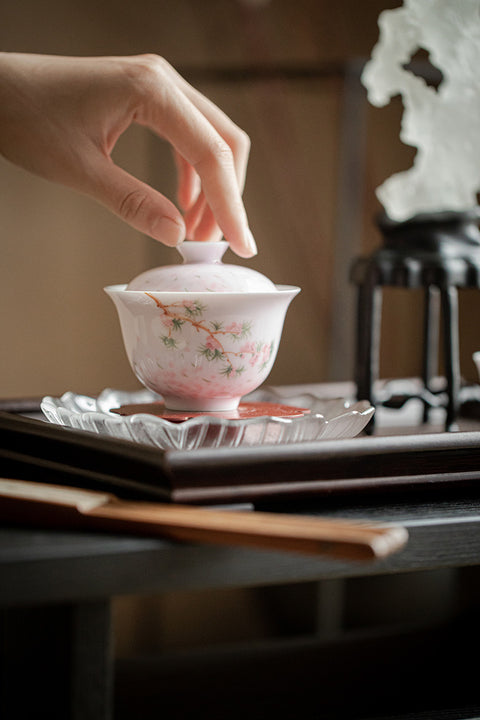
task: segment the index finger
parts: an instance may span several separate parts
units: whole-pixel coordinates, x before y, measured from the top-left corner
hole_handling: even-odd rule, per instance
[[[149,63],[140,83],[137,87],[139,102],[135,116],[137,122],[146,126],[169,141],[177,151],[196,171],[201,178],[204,194],[225,237],[235,252],[243,257],[249,257],[255,254],[256,248],[250,231],[243,202],[232,149],[207,118],[174,82],[171,72],[162,65],[162,61],[158,58],[159,62]],[[245,172],[241,168],[240,175]]]
[[[208,120],[230,147],[234,156],[235,168],[240,189],[243,193],[250,148],[250,140],[246,132],[239,127],[215,104],[191,85],[171,66],[167,62],[165,71],[170,74],[177,85]]]

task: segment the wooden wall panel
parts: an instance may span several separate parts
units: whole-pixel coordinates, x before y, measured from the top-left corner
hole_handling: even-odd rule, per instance
[[[58,393],[70,389],[80,392],[99,392],[106,384],[132,386],[131,372],[122,351],[120,334],[113,305],[102,290],[104,286],[134,275],[146,266],[145,239],[91,200],[32,176],[1,161],[0,166],[0,202],[2,262],[0,266],[0,292],[2,347],[1,352],[0,396],[13,396]],[[132,137],[129,143],[136,156],[141,155],[141,139]]]

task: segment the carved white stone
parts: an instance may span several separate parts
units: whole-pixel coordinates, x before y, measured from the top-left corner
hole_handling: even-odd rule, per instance
[[[417,213],[451,210],[467,210],[477,205],[477,193],[480,189],[480,0],[405,0],[402,7],[382,12],[379,17],[380,36],[362,75],[362,81],[367,89],[369,102],[377,106],[385,106],[397,93],[402,95],[404,107],[400,136],[402,142],[417,148],[413,166],[406,171],[392,175],[375,191],[389,218],[403,222]],[[444,78],[437,90],[404,67],[420,47],[427,50],[432,64],[442,72]]]

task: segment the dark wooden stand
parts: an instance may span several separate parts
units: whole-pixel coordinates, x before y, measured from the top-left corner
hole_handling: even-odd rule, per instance
[[[351,266],[351,280],[358,290],[355,379],[358,399],[365,399],[376,405],[399,406],[414,396],[406,395],[397,397],[387,392],[381,397],[375,397],[374,386],[379,374],[380,327],[382,304],[381,288],[385,286],[425,289],[422,389],[419,396],[424,404],[424,422],[428,421],[429,408],[441,406],[446,408],[445,430],[454,430],[462,402],[480,402],[479,387],[462,387],[459,355],[458,288],[480,288],[480,233],[479,229],[480,209],[476,208],[469,212],[453,212],[419,215],[406,222],[394,222],[385,217],[380,218],[378,223],[384,237],[384,244],[369,256],[356,258]],[[438,372],[439,317],[443,317],[444,334],[443,351],[445,387],[434,387],[434,379]]]

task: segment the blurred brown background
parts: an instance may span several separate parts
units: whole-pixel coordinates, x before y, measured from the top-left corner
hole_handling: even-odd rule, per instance
[[[372,219],[380,209],[373,191],[387,176],[410,165],[415,151],[400,144],[398,133],[402,107],[399,99],[380,111],[369,107],[358,74],[378,37],[377,18],[380,10],[401,4],[394,0],[338,0],[203,0],[138,0],[134,3],[90,0],[21,0],[3,4],[0,13],[0,48],[10,51],[81,55],[132,54],[151,51],[162,55],[249,133],[253,144],[244,198],[260,254],[248,264],[278,282],[300,285],[303,291],[290,307],[277,362],[267,382],[276,384],[350,379],[353,374],[353,338],[355,295],[348,281],[349,263],[356,254],[371,249],[380,241]],[[32,176],[0,159],[0,230],[2,253],[0,288],[2,349],[1,356],[0,396],[60,394],[67,389],[92,395],[107,386],[134,390],[138,385],[126,361],[114,307],[102,291],[104,285],[127,281],[148,267],[177,261],[177,253],[134,231],[89,199]],[[413,291],[387,290],[384,296],[381,375],[385,377],[415,374],[419,371],[419,296]],[[117,162],[174,198],[175,180],[170,148],[142,128],[133,128],[121,139],[114,154]],[[471,353],[478,348],[474,316],[478,292],[461,295],[462,366],[465,376],[474,375]],[[227,261],[240,262],[231,252]]]

